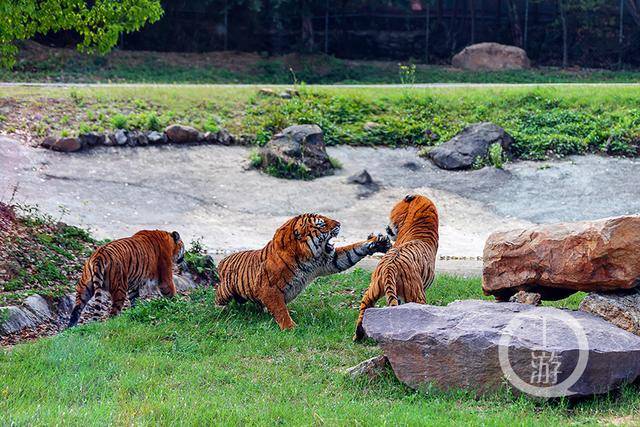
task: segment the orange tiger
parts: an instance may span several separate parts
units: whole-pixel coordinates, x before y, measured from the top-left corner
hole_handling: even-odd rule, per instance
[[[361,301],[354,340],[358,340],[364,337],[362,322],[365,310],[373,306],[382,295],[386,295],[388,307],[398,305],[399,299],[403,302],[414,302],[423,304],[426,302],[425,291],[432,283],[434,278],[436,254],[438,247],[438,214],[434,203],[426,197],[418,195],[409,195],[395,205],[390,215],[390,223],[386,231],[394,242],[393,248],[388,251],[383,257],[373,273],[370,284]]]
[[[262,249],[239,252],[231,255],[222,260],[219,265],[220,283],[216,293],[215,301],[217,305],[225,305],[233,299],[241,303],[250,300],[266,307],[282,330],[295,327],[295,323],[291,318],[286,304],[291,301],[316,277],[337,273],[351,267],[366,256],[378,252],[386,252],[391,246],[388,237],[381,234],[369,236],[368,240],[335,249],[330,240],[338,235],[341,223],[327,217],[315,214],[303,214],[290,219],[277,230],[273,238]]]
[[[139,295],[139,287],[150,281],[157,284],[163,296],[168,297],[174,297],[176,290],[173,281],[173,263],[183,263],[185,249],[179,234],[175,231],[171,233],[159,230],[143,230],[130,237],[116,240],[98,248],[85,263],[82,274],[76,288],[76,301],[69,322],[69,327],[75,326],[85,306],[95,294],[104,291],[109,292],[112,298],[111,316],[116,315],[120,312],[128,295],[132,307]]]

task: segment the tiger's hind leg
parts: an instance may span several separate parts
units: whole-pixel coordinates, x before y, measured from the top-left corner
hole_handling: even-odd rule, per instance
[[[73,308],[71,314],[70,319],[68,324],[68,328],[76,326],[79,320],[83,310],[88,302],[89,302],[94,295],[94,290],[93,285],[94,284],[90,283],[82,289],[77,292],[76,300]]]
[[[126,301],[127,295],[127,283],[123,281],[114,284],[115,286],[112,285],[111,298],[112,296],[112,304],[109,316],[113,317],[117,315],[121,312],[124,305]]]

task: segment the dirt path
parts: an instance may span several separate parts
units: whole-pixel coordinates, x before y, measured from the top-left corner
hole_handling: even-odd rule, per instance
[[[488,168],[479,171],[459,172],[441,171],[417,156],[414,149],[331,147],[328,152],[345,166],[336,175],[307,182],[280,180],[245,168],[249,149],[242,147],[203,146],[180,147],[168,146],[125,148],[101,148],[77,154],[63,154],[27,147],[0,136],[0,199],[7,200],[17,184],[16,201],[38,205],[46,212],[58,217],[62,205],[69,212],[64,215],[65,222],[92,228],[99,237],[122,237],[144,228],[177,229],[188,240],[200,237],[209,248],[225,252],[261,246],[270,238],[277,226],[289,217],[302,212],[320,212],[340,220],[344,228],[338,243],[363,239],[368,233],[385,229],[388,213],[394,202],[407,193],[418,192],[435,199],[441,213],[441,256],[480,257],[485,239],[490,232],[533,223],[588,219],[640,212],[640,161],[592,156],[578,156],[555,162],[519,162],[508,164],[504,171]],[[346,177],[365,167],[381,187],[372,193],[359,186],[346,183]],[[464,261],[461,272],[479,272],[479,262]]]

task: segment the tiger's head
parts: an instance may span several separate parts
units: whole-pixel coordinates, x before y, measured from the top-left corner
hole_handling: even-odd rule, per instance
[[[423,232],[427,229],[433,232],[437,235],[438,225],[438,215],[435,205],[429,198],[419,195],[406,195],[404,199],[396,204],[392,210],[390,216],[390,222],[386,229],[387,233],[392,241],[396,242],[398,238],[409,233],[418,233]]]
[[[174,246],[172,252],[172,257],[175,264],[178,265],[183,264],[184,260],[185,249],[184,244],[178,232],[174,231],[170,234],[173,239]]]
[[[318,214],[311,214],[307,213],[294,217],[277,230],[274,241],[279,242],[289,241],[287,243],[295,245],[296,252],[307,257],[317,258],[325,254],[329,254],[333,253],[335,249],[330,240],[340,233],[340,222]]]

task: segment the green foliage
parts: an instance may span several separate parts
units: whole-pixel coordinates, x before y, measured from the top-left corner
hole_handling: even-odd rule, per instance
[[[110,121],[111,125],[114,129],[127,129],[128,125],[128,117],[122,114],[118,113],[112,117]]]
[[[0,66],[13,67],[18,49],[14,43],[19,40],[27,40],[38,34],[45,34],[62,30],[73,30],[82,37],[78,47],[83,51],[105,53],[116,45],[120,33],[136,31],[148,22],[156,22],[162,15],[163,11],[159,0],[129,0],[125,1],[103,0],[88,2],[77,0],[43,1],[33,0],[23,0],[19,1],[0,1]]]
[[[298,165],[297,163],[293,162],[288,163],[276,157],[272,162],[263,167],[264,172],[275,177],[289,179],[308,180],[312,179],[309,169],[303,164]]]
[[[0,307],[0,323],[2,323],[8,320],[9,318],[9,310],[6,308]]]
[[[155,113],[149,113],[146,118],[146,130],[155,131],[160,131],[162,128],[162,126],[159,119]]]
[[[415,84],[416,80],[416,64],[411,64],[407,65],[399,64],[399,70],[400,80],[401,84],[406,85],[411,85]]]
[[[506,393],[481,397],[454,391],[445,393],[432,389],[415,391],[400,383],[390,370],[377,379],[350,380],[343,370],[380,353],[378,346],[355,344],[351,341],[359,300],[370,281],[370,274],[361,270],[316,279],[289,307],[298,327],[292,331],[280,331],[270,315],[251,303],[230,305],[224,309],[214,306],[215,291],[210,288],[196,290],[187,296],[143,302],[106,322],[89,324],[68,330],[53,338],[22,344],[0,354],[0,425],[98,424],[185,425],[223,424],[298,425],[314,419],[317,424],[400,425],[513,425],[513,419],[524,425],[580,425],[603,424],[622,419],[632,424],[637,420],[640,397],[637,386],[626,386],[618,393],[575,401],[563,400],[544,402]],[[480,279],[440,275],[426,293],[428,304],[445,305],[457,299],[483,298]]]
[[[261,166],[263,162],[263,158],[261,154],[259,149],[252,149],[249,154],[249,159],[251,167],[255,168],[259,168]]]
[[[334,169],[342,169],[343,167],[342,163],[337,159],[330,156],[329,155],[329,160],[331,164]]]
[[[502,169],[504,161],[503,156],[503,152],[502,147],[500,143],[494,143],[489,147],[488,158],[490,164],[499,169]]]
[[[198,282],[203,284],[212,285],[219,282],[219,278],[217,268],[212,258],[203,246],[200,239],[191,241],[189,250],[185,251],[184,259],[189,270],[196,278]]]

